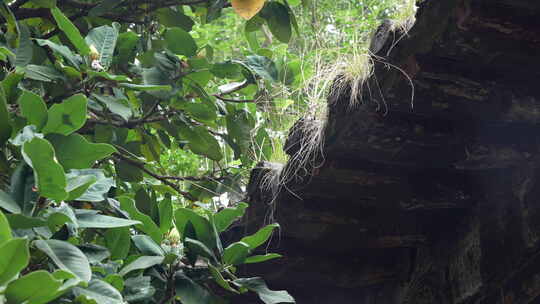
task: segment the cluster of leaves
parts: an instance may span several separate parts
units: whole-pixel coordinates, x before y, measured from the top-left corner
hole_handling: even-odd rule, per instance
[[[271,224],[233,244],[223,244],[219,235],[242,216],[247,205],[239,202],[217,212],[215,197],[225,194],[240,200],[242,174],[260,159],[270,157],[272,140],[262,114],[266,87],[273,82],[286,82],[285,66],[276,65],[263,51],[236,58],[225,59],[208,41],[193,34],[209,23],[219,22],[223,10],[231,4],[222,0],[173,1],[61,0],[17,0],[0,3],[0,15],[4,24],[0,28],[0,243],[0,302],[36,304],[43,303],[226,303],[227,296],[254,291],[265,304],[295,302],[286,292],[270,290],[261,278],[238,278],[237,265],[263,262],[280,256],[276,254],[254,255],[255,249],[267,241],[277,224]],[[245,25],[249,44],[256,48],[264,24],[281,43],[289,42],[296,22],[287,1],[245,1],[240,9],[234,0],[232,6],[242,17],[252,17]],[[162,155],[169,155],[179,148],[187,164],[177,172],[197,174],[192,176],[170,175],[171,170],[162,164]]]

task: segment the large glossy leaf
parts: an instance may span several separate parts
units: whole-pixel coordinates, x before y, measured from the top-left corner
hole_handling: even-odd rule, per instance
[[[20,32],[19,39],[19,46],[15,52],[15,60],[14,65],[17,67],[23,67],[30,63],[33,57],[33,47],[30,35],[30,32],[28,28],[25,24],[19,23],[19,28]]]
[[[251,256],[245,259],[244,264],[258,263],[263,262],[274,259],[282,257],[280,254],[272,253],[268,253],[270,254],[261,255],[257,255]]]
[[[83,178],[85,179],[90,178],[96,180],[91,184],[79,195],[74,194],[71,198],[73,192],[70,192],[70,199],[75,200],[83,201],[98,202],[102,201],[106,199],[106,195],[111,187],[115,185],[114,179],[110,177],[106,177],[103,170],[99,169],[83,169],[79,170],[73,169],[65,176],[68,178],[68,186],[69,188],[69,183],[72,179]]]
[[[243,278],[234,280],[233,282],[240,287],[243,287],[257,293],[260,299],[266,304],[291,303],[295,303],[295,299],[285,291],[274,291],[269,289],[266,284],[262,279],[258,277],[252,278]]]
[[[0,286],[1,286],[12,280],[16,275],[28,265],[30,255],[28,248],[28,240],[20,238],[15,238],[3,242],[0,246]]]
[[[81,62],[81,58],[75,55],[69,48],[64,45],[60,45],[53,42],[49,40],[39,39],[33,39],[41,46],[46,46],[50,48],[54,52],[61,55],[69,64],[78,69]]]
[[[142,254],[152,256],[163,256],[164,252],[162,248],[148,236],[146,235],[134,235],[136,236],[132,236],[132,241]]]
[[[223,156],[220,145],[217,141],[204,127],[200,126],[189,126],[185,124],[179,125],[179,133],[182,138],[186,139],[189,143],[189,147],[193,152],[197,154],[206,156],[211,159],[217,161],[221,160]]]
[[[181,272],[177,272],[175,276],[175,288],[176,294],[180,299],[183,304],[209,304],[216,303],[209,291],[198,284]]]
[[[55,278],[48,272],[43,270],[39,270],[30,273],[10,283],[6,289],[5,294],[7,300],[7,304],[17,304],[21,303],[30,304],[46,304],[62,294],[58,291],[63,286],[63,281]]]
[[[11,134],[11,128],[8,110],[7,107],[7,100],[5,92],[3,86],[0,86],[0,147],[4,145],[5,141],[6,141],[10,138]]]
[[[277,2],[269,2],[265,7],[261,13],[261,16],[266,19],[269,28],[273,35],[279,40],[284,43],[288,43],[291,37],[292,32],[291,25],[291,21],[288,8],[284,4]]]
[[[123,298],[119,291],[109,284],[101,280],[97,279],[91,280],[86,288],[77,287],[73,288],[73,292],[76,297],[79,297],[94,300],[99,304],[124,304]]]
[[[8,214],[6,216],[9,222],[11,227],[14,229],[28,229],[36,227],[42,227],[47,226],[47,221],[43,218],[36,217],[32,217],[20,214]]]
[[[241,239],[241,242],[243,242],[249,245],[250,249],[252,250],[256,248],[266,242],[271,235],[274,229],[279,228],[279,224],[275,223],[266,226],[262,228],[254,234],[249,236],[247,236]]]
[[[109,216],[97,214],[78,214],[77,217],[77,221],[80,228],[111,228],[126,227],[138,224],[141,224],[141,222],[132,220],[125,219]]]
[[[119,271],[119,274],[123,276],[132,271],[137,270],[144,270],[161,263],[165,257],[161,256],[141,256],[123,268]]]
[[[151,285],[151,277],[147,276],[139,276],[137,277],[132,277],[125,280],[124,296],[124,300],[129,303],[147,300],[152,298],[157,290]]]
[[[32,201],[37,199],[38,193],[34,191],[34,177],[33,170],[29,166],[24,163],[20,163],[14,171],[12,175],[10,180],[11,182],[10,186],[11,190],[10,195],[19,206],[24,214],[28,214],[32,213],[33,205]]]
[[[39,191],[42,196],[50,198],[59,201],[66,199],[69,194],[65,191],[66,185],[66,177],[63,168],[56,160],[54,150],[52,146],[47,140],[36,137],[25,143],[22,150],[24,159],[34,170],[35,179]]]
[[[96,177],[92,175],[71,175],[66,175],[67,181],[66,191],[69,193],[67,200],[75,200],[81,196],[87,191],[89,187],[97,181]]]
[[[238,265],[243,263],[250,252],[250,247],[248,244],[241,242],[235,242],[224,249],[222,260],[224,264],[231,265]]]
[[[37,65],[29,64],[24,67],[24,78],[29,79],[45,82],[49,82],[62,81],[66,78],[58,71],[54,67],[50,66]]]
[[[112,96],[93,94],[92,98],[101,103],[111,112],[119,116],[126,121],[128,121],[132,117],[133,113],[131,109],[127,104],[127,100],[126,100]]]
[[[213,215],[215,225],[218,232],[222,232],[226,230],[235,220],[243,216],[245,212],[245,209],[249,206],[245,203],[238,203],[235,207],[231,208],[226,208]]]
[[[120,259],[124,259],[127,255],[129,251],[131,246],[130,233],[129,228],[125,227],[123,228],[119,228],[107,229],[105,233],[105,242],[107,247],[111,253],[111,259],[115,260]]]
[[[65,34],[71,42],[77,49],[81,55],[85,56],[90,54],[90,49],[81,35],[79,30],[75,26],[62,12],[59,8],[55,7],[50,10],[58,26]]]
[[[121,197],[117,199],[120,201],[122,210],[126,211],[130,216],[133,219],[141,222],[143,224],[136,225],[136,228],[144,232],[150,236],[155,242],[160,243],[162,239],[162,235],[160,229],[150,217],[142,213],[136,208],[135,203],[131,198],[127,197]]]
[[[193,28],[194,22],[187,16],[182,12],[178,10],[174,10],[171,8],[163,8],[158,10],[156,14],[161,24],[167,27],[178,27],[188,32]]]
[[[90,168],[98,160],[109,156],[117,150],[114,147],[108,144],[97,144],[88,142],[84,137],[78,134],[71,134],[67,136],[56,134],[50,134],[47,138],[55,148],[57,158],[59,162],[65,170],[74,169],[81,169]]]
[[[81,94],[76,94],[63,101],[61,104],[54,104],[48,111],[48,118],[47,123],[43,129],[43,133],[54,133],[68,135],[82,127],[86,121],[87,105],[87,100],[85,96]]]
[[[22,212],[20,207],[10,195],[5,192],[1,190],[0,191],[0,208],[2,208],[12,213],[18,213]]]
[[[113,55],[118,37],[119,32],[120,24],[113,22],[111,26],[105,25],[98,27],[92,29],[88,34],[85,39],[86,43],[90,46],[95,48],[99,54],[98,59],[100,62],[102,67],[107,70],[112,62]]]
[[[175,213],[175,221],[177,229],[180,235],[189,237],[200,241],[205,244],[208,248],[212,249],[216,248],[216,240],[214,232],[211,223],[204,217],[198,214],[192,210],[185,208],[179,208]],[[186,229],[189,222],[193,227],[195,235],[194,236],[186,235]]]
[[[118,62],[120,64],[125,64],[129,62],[132,62],[135,56],[135,50],[139,37],[136,33],[130,31],[128,32],[124,32],[119,35],[117,43],[118,55],[114,57],[114,63]]]
[[[263,78],[267,80],[274,81],[278,81],[278,72],[275,63],[267,57],[255,55],[250,55],[252,56],[247,56],[247,61],[243,63],[256,74]]]
[[[91,244],[87,244],[80,246],[78,246],[81,250],[86,256],[91,264],[99,263],[110,256],[110,254],[109,250],[105,247],[99,245],[93,244],[89,243]]]
[[[40,250],[44,252],[59,268],[70,272],[77,276],[81,280],[86,282],[90,281],[92,274],[88,260],[82,251],[70,243],[63,241],[50,239],[48,240],[40,240],[34,241],[34,245]]]
[[[217,263],[219,262],[217,258],[210,248],[203,243],[195,239],[192,239],[188,237],[186,237],[184,242],[185,246],[188,250],[189,255],[193,258],[193,263],[195,263],[196,259],[198,256],[203,257],[209,260],[213,263]]]
[[[37,131],[44,127],[47,121],[47,108],[45,103],[43,99],[38,95],[32,92],[28,91],[24,91],[18,99],[18,103],[21,109],[22,116],[26,118],[28,123],[37,127]]]
[[[11,229],[8,221],[2,211],[0,211],[0,245],[4,242],[9,240],[12,239]]]
[[[174,53],[179,55],[183,55],[189,57],[195,56],[198,48],[195,41],[188,32],[181,28],[177,27],[173,27],[168,29],[165,33],[164,37],[167,44],[167,48]]]
[[[173,224],[173,207],[172,202],[170,198],[165,198],[158,203],[158,205],[160,229],[162,233],[166,233],[172,228]]]

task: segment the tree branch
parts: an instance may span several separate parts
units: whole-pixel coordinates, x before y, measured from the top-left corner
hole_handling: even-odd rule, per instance
[[[156,179],[160,180],[163,184],[167,185],[174,189],[175,191],[183,196],[187,199],[191,201],[197,201],[189,192],[182,191],[178,185],[171,182],[165,177],[157,174],[145,168],[144,163],[141,163],[123,155],[119,153],[115,153],[114,156],[119,160],[124,161],[138,168],[147,174],[151,176]]]

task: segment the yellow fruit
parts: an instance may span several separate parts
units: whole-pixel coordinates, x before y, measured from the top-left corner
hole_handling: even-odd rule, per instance
[[[236,13],[246,20],[251,18],[257,14],[263,7],[265,2],[265,0],[232,0],[232,6]]]

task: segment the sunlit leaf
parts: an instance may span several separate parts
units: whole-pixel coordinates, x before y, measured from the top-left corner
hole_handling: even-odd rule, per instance
[[[265,2],[265,0],[232,0],[231,3],[233,8],[238,15],[245,19],[249,19],[256,15],[263,7]]]

